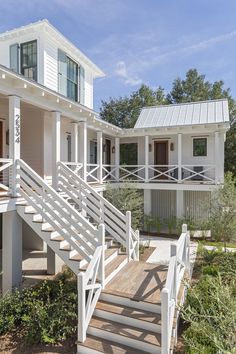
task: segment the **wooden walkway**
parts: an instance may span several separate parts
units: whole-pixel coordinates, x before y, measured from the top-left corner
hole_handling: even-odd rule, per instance
[[[167,273],[167,266],[163,265],[159,265],[151,264],[143,262],[137,262],[131,261],[108,283],[103,292],[105,294],[115,295],[123,297],[128,298],[135,301],[140,301],[155,304],[160,304],[161,300],[161,291],[165,284]]]

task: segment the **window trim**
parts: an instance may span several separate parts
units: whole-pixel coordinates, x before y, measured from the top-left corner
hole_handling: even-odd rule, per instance
[[[67,85],[69,81],[71,83],[75,85],[76,85],[75,90],[75,98],[70,97],[68,94],[68,85],[67,88],[67,97],[70,99],[75,100],[73,101],[78,102],[78,95],[79,79],[79,64],[69,56],[66,53],[67,63],[67,78],[66,76],[67,83]],[[68,73],[69,62],[68,61],[72,62],[76,67],[76,83],[69,78]]]
[[[200,136],[198,137],[193,137],[192,140],[192,151],[193,157],[207,157],[208,153],[208,140],[206,136]],[[203,155],[197,155],[195,152],[195,147],[194,145],[196,140],[205,140],[206,144],[205,145],[205,154]]]
[[[20,68],[20,72],[23,76],[27,77],[24,75],[23,70],[24,69],[35,68],[36,66],[36,77],[35,79],[31,78],[27,78],[35,81],[38,82],[38,72],[39,68],[38,61],[38,40],[36,39],[33,40],[21,43],[20,44],[20,62],[19,64]],[[36,43],[36,65],[34,66],[28,66],[23,68],[22,64],[23,62],[23,49],[22,49],[24,45],[28,45],[32,43]]]

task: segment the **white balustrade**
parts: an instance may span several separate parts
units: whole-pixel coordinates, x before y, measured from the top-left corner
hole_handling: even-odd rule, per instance
[[[10,159],[0,158],[0,189],[6,192],[9,191],[10,185],[11,187],[12,170],[12,166],[13,162],[12,159]]]
[[[176,243],[171,244],[171,249],[170,260],[168,268],[166,283],[161,293],[161,305],[162,327],[161,331],[162,337],[162,354],[170,354],[170,347],[173,325],[174,317],[177,304],[178,293],[180,288],[181,282],[183,280],[185,272],[190,272],[190,238],[189,233],[187,230],[187,225],[183,224],[182,228],[182,232],[180,237]]]

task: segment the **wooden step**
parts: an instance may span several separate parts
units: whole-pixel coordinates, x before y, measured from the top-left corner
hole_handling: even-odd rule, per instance
[[[89,350],[95,351],[91,353],[93,353],[93,354],[97,353],[112,354],[148,354],[148,352],[145,352],[140,350],[138,351],[128,346],[117,343],[101,338],[92,336],[93,335],[87,335],[86,341],[83,343],[78,343],[78,354],[87,354]]]
[[[64,241],[64,240],[63,236],[59,235],[50,239],[52,240],[50,241],[55,241],[59,242]]]
[[[98,318],[94,316],[91,320],[88,329],[88,333],[97,337],[108,339],[119,343],[125,345],[129,345],[130,347],[142,350],[145,350],[150,353],[160,353],[161,341],[161,336],[159,333],[147,331],[146,330],[120,323],[109,320]]]
[[[129,307],[119,304],[117,304],[105,301],[99,300],[96,307],[94,314],[95,316],[110,319],[112,318],[115,321],[132,325],[137,327],[155,332],[155,331],[160,332],[161,326],[161,315],[156,313],[140,309]]]
[[[70,260],[77,261],[81,262],[84,258],[80,255],[78,254],[75,255],[70,257]]]
[[[110,275],[118,269],[125,260],[127,260],[127,255],[125,254],[118,254],[117,257],[105,266],[105,277],[108,278],[109,276]]]
[[[118,252],[119,250],[119,248],[115,247],[111,247],[105,250],[105,260],[106,260],[113,255],[113,254]]]

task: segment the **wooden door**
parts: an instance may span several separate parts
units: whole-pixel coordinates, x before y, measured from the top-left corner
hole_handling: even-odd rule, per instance
[[[155,171],[155,175],[159,175],[159,172],[158,171],[162,172],[164,172],[168,170],[168,141],[159,141],[154,143],[154,164],[157,165],[161,165],[161,167],[154,167],[159,170]],[[166,179],[168,178],[164,175],[162,175],[157,178],[159,179]]]
[[[111,141],[109,139],[105,139],[105,163],[106,165],[110,165],[111,163]]]
[[[3,123],[4,122],[0,121],[0,158],[3,158]]]

